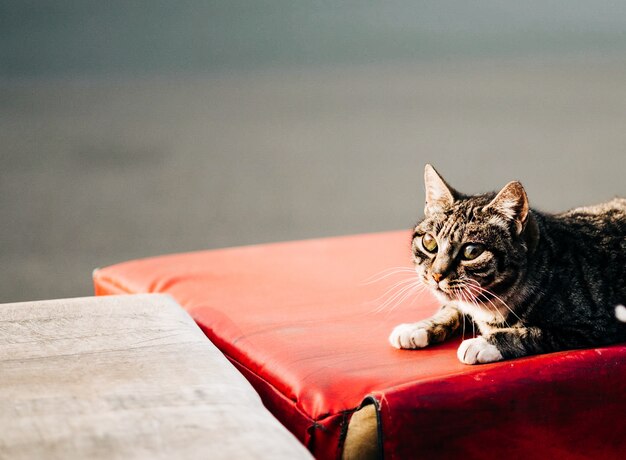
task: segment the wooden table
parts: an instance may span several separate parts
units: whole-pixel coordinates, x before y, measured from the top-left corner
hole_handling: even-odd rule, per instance
[[[0,459],[110,459],[209,458],[213,459],[272,458],[311,458],[306,450],[262,405],[260,399],[248,383],[213,345],[184,311],[168,295],[138,295],[44,301],[0,305]]]

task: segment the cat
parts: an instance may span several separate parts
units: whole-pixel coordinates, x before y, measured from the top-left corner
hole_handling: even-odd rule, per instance
[[[626,199],[616,198],[609,202],[552,215],[530,208],[526,193],[520,181],[510,182],[498,192],[467,196],[450,187],[431,165],[426,165],[424,175],[426,196],[424,218],[415,226],[412,239],[413,260],[418,277],[443,304],[431,318],[419,322],[398,325],[388,338],[393,347],[404,349],[416,349],[444,341],[465,327],[466,318],[472,321],[480,334],[463,341],[457,351],[457,358],[464,364],[488,363],[530,355],[579,348],[601,346],[626,341],[626,293]]]

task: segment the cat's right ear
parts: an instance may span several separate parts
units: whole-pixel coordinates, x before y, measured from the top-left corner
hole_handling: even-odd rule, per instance
[[[430,164],[426,164],[424,172],[425,196],[425,207],[424,211],[427,218],[428,217],[436,213],[440,212],[454,204],[456,193],[444,180]]]
[[[529,207],[528,198],[524,189],[521,183],[517,181],[512,181],[507,184],[496,196],[489,205],[485,209],[491,209],[511,220],[515,222],[518,236],[521,233],[526,224],[529,211]]]

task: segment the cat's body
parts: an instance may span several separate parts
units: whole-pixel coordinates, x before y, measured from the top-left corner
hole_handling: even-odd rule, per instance
[[[390,342],[398,348],[419,348],[443,341],[461,329],[467,316],[474,322],[481,335],[463,342],[458,351],[459,360],[468,364],[489,362],[546,352],[602,345],[626,341],[626,325],[615,318],[615,305],[626,303],[626,199],[616,199],[600,205],[575,209],[558,215],[548,215],[530,208],[522,185],[513,181],[497,194],[465,196],[450,188],[428,164],[425,174],[427,196],[426,217],[416,225],[413,241],[413,252],[418,275],[442,301],[443,306],[432,318],[416,323],[398,325],[390,335]]]

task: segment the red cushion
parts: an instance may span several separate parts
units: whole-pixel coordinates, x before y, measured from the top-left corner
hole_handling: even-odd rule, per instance
[[[467,366],[458,362],[455,351],[460,339],[420,351],[398,351],[388,344],[387,337],[395,325],[428,317],[437,307],[437,302],[425,291],[404,299],[396,283],[411,276],[384,273],[385,268],[410,266],[410,234],[404,231],[179,254],[126,262],[94,272],[96,294],[159,292],[171,294],[192,316],[208,336],[257,388],[267,406],[319,458],[336,458],[350,413],[370,394],[376,399],[380,410],[386,458],[410,458],[418,451],[431,457],[464,452],[483,459],[512,453],[534,455],[539,447],[552,455],[575,457],[604,454],[608,459],[626,445],[622,422],[626,409],[626,345],[545,355],[480,366]],[[367,280],[378,273],[380,280],[367,284]],[[389,306],[378,313],[377,309],[387,300]]]

